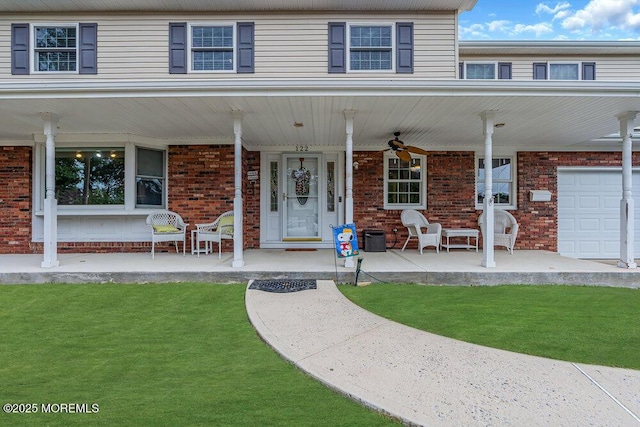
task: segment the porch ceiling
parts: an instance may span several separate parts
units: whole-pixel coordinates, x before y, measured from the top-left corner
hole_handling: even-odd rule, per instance
[[[275,91],[267,87],[249,89],[238,86],[222,92],[207,89],[201,86],[173,87],[171,91],[115,90],[110,82],[109,91],[85,91],[36,89],[31,93],[0,85],[0,144],[27,143],[43,133],[42,112],[49,112],[58,116],[60,141],[75,134],[128,134],[159,140],[165,144],[210,143],[233,143],[233,110],[244,111],[243,142],[249,150],[295,150],[296,145],[308,145],[311,152],[344,147],[345,135],[344,110],[357,110],[354,125],[354,150],[383,150],[395,131],[402,132],[401,141],[429,150],[483,150],[484,139],[480,114],[488,109],[496,111],[496,123],[505,123],[504,127],[495,129],[493,141],[496,150],[539,151],[619,150],[618,141],[590,141],[619,131],[618,113],[640,110],[640,99],[636,89],[617,86],[589,87],[589,90],[560,88],[546,91],[532,91],[513,87],[502,92],[469,86],[460,88],[459,84],[437,88],[399,87],[395,90],[381,89],[372,81],[366,90],[340,90],[320,84],[320,88]],[[304,127],[294,127],[295,122],[302,123]]]

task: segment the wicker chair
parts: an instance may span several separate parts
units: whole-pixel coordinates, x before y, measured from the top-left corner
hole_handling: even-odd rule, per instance
[[[196,243],[198,250],[200,247],[200,242],[205,242],[205,252],[208,253],[208,248],[209,242],[218,244],[219,260],[221,257],[221,252],[222,240],[227,239],[233,239],[234,229],[234,211],[227,211],[219,216],[214,222],[203,224],[196,224]],[[199,258],[200,251],[198,251],[198,256]]]
[[[507,211],[499,209],[494,209],[494,246],[504,246],[512,255],[514,248],[519,228],[519,225],[513,215]],[[484,211],[480,216],[478,221],[483,235],[485,235],[484,226]]]
[[[411,238],[415,236],[418,240],[418,247],[422,255],[423,252],[423,248],[429,246],[435,246],[436,253],[439,253],[442,229],[441,224],[437,223],[429,223],[422,213],[412,209],[402,210],[401,217],[402,224],[408,229],[409,235],[401,251],[404,251]]]
[[[158,242],[175,242],[176,249],[176,253],[178,253],[178,241],[183,241],[183,257],[186,253],[186,231],[188,224],[184,223],[183,219],[177,213],[169,211],[163,211],[155,213],[149,215],[146,220],[146,224],[151,228],[152,236],[152,259],[155,259],[155,244]]]

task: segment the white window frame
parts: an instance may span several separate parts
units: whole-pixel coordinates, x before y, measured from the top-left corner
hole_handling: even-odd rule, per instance
[[[347,72],[358,73],[396,73],[396,29],[395,23],[389,22],[350,22],[345,26],[347,27],[346,42],[347,48],[346,52],[347,57],[346,60]],[[351,70],[351,32],[353,26],[358,27],[391,27],[391,44],[390,48],[391,54],[391,69],[387,70]],[[367,50],[366,48],[361,50]]]
[[[238,44],[237,35],[237,22],[206,22],[200,23],[194,22],[187,25],[187,42],[188,50],[187,48],[188,73],[205,73],[228,74],[232,74],[237,72],[237,42]],[[193,70],[193,49],[194,51],[192,35],[193,37],[193,27],[232,27],[233,45],[232,47],[233,65],[232,69],[228,70]]]
[[[547,72],[548,80],[559,81],[578,81],[582,80],[582,63],[577,61],[556,61],[547,63]],[[577,79],[553,79],[551,76],[551,69],[553,65],[575,65],[578,71],[577,75]]]
[[[415,204],[407,203],[388,203],[389,166],[389,159],[395,159],[398,161],[402,161],[393,153],[387,153],[383,156],[384,168],[384,178],[383,182],[384,190],[384,209],[390,210],[409,209],[427,209],[427,155],[421,155],[411,154],[412,158],[420,159],[421,164],[423,169],[420,175],[420,203]]]
[[[58,205],[58,214],[63,215],[116,215],[143,214],[165,209],[168,205],[168,160],[167,146],[153,146],[131,142],[114,141],[90,142],[75,142],[56,142],[56,148],[74,148],[84,150],[93,150],[106,147],[115,148],[124,148],[125,156],[125,197],[124,204],[114,205]],[[136,147],[164,151],[164,191],[162,205],[155,206],[147,205],[136,207]],[[38,142],[35,149],[33,190],[34,194],[33,202],[35,215],[42,215],[44,210],[44,201],[46,190],[45,174],[46,152],[45,142]]]
[[[80,36],[79,27],[79,23],[60,22],[56,23],[34,23],[30,24],[29,48],[30,64],[32,64],[30,72],[34,74],[79,74],[79,62],[80,58],[79,51],[79,42]],[[40,71],[36,53],[37,48],[36,45],[36,29],[41,27],[50,28],[70,28],[72,27],[76,29],[76,44],[75,48],[76,58],[76,69],[72,71]]]
[[[493,155],[492,159],[509,159],[511,174],[510,181],[500,180],[493,179],[493,183],[504,182],[510,182],[510,203],[496,203],[493,205],[505,210],[513,210],[517,209],[517,155],[497,155]],[[484,159],[484,153],[476,153],[475,160],[475,177],[474,200],[475,206],[477,210],[483,210],[483,203],[478,203],[478,188],[479,184],[484,184],[484,182],[480,182],[479,177],[479,162]]]
[[[465,61],[463,62],[464,72],[464,79],[467,80],[479,80],[477,81],[486,80],[498,80],[498,62],[488,61]],[[477,64],[486,65],[493,65],[494,71],[494,75],[493,79],[482,79],[468,78],[467,65],[469,65],[470,64],[474,65],[472,64],[479,65]]]

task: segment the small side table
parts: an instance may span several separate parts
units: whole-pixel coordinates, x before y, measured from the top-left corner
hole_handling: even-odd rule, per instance
[[[207,241],[203,242],[205,247],[204,246],[204,250],[199,244],[198,246],[200,247],[195,247],[196,245],[196,241],[197,229],[192,229],[191,232],[191,254],[208,254],[209,252],[209,245]]]
[[[442,228],[442,234],[443,242],[441,242],[441,247],[447,249],[447,253],[452,248],[472,249],[475,248],[475,251],[478,252],[478,244],[479,230],[473,229],[454,229]],[[456,238],[458,237],[466,237],[467,239],[466,244],[462,243],[450,243],[450,238]],[[471,238],[475,238],[475,244],[471,244]],[[445,244],[444,239],[447,239]]]

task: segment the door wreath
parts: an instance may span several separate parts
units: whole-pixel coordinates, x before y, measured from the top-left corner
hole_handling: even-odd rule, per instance
[[[310,187],[310,181],[311,175],[310,171],[303,166],[304,158],[300,158],[300,168],[293,170],[292,177],[295,182],[295,191],[298,201],[300,205],[305,205],[307,201]]]

